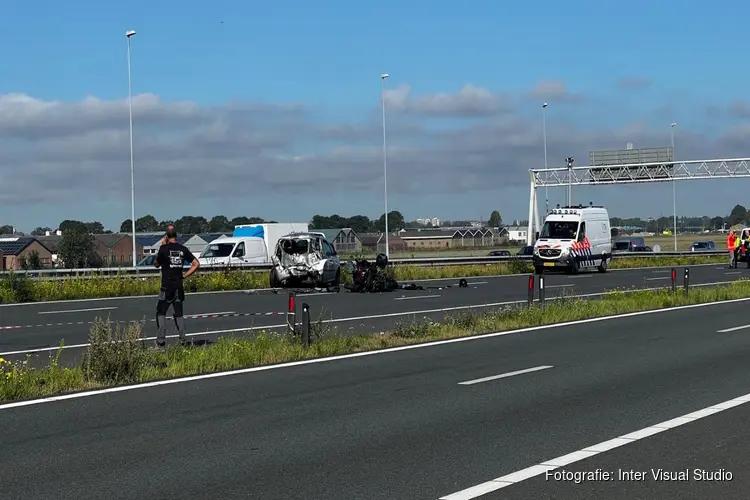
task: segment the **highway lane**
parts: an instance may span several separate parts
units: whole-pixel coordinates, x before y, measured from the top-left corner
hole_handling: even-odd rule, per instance
[[[297,303],[308,302],[314,320],[337,320],[331,327],[340,332],[378,332],[392,329],[396,322],[415,316],[429,316],[437,319],[457,309],[526,299],[528,276],[507,276],[503,277],[469,279],[470,287],[462,290],[456,286],[458,281],[445,280],[423,283],[428,289],[417,291],[399,291],[374,295],[343,292],[335,294],[302,294],[297,297]],[[62,338],[68,346],[86,343],[90,324],[96,317],[118,321],[147,321],[147,332],[155,333],[154,312],[155,300],[152,296],[139,298],[18,305],[0,307],[0,352],[12,352],[57,346]],[[212,336],[238,329],[256,329],[284,325],[288,294],[267,292],[252,293],[234,292],[210,294],[189,294],[185,306],[187,315],[209,315],[205,317],[188,316],[186,323],[189,333],[214,332]],[[556,274],[546,276],[547,297],[576,294],[594,294],[617,288],[671,286],[669,268],[610,272],[606,274],[588,273],[572,276]],[[691,284],[726,282],[750,275],[747,269],[728,270],[720,265],[691,267]],[[683,283],[681,272],[677,284]]]
[[[31,406],[0,409],[0,427],[6,429],[4,447],[13,460],[0,461],[3,492],[11,498],[39,499],[108,498],[214,498],[314,499],[436,499],[482,482],[749,392],[750,331],[716,332],[749,323],[742,319],[748,302],[668,311],[370,355],[98,395]],[[538,370],[485,381],[480,379],[534,368]],[[623,456],[622,467],[632,464]]]
[[[541,500],[629,500],[633,499],[690,500],[720,499],[725,500],[747,500],[750,489],[750,432],[747,425],[750,414],[750,405],[742,405],[634,443],[567,466],[563,470],[573,473],[589,473],[598,469],[612,473],[611,479],[576,483],[572,481],[539,476],[481,497],[480,500],[526,500],[530,498]],[[670,472],[668,479],[656,480],[653,473],[660,470]],[[687,471],[685,476],[675,475]]]

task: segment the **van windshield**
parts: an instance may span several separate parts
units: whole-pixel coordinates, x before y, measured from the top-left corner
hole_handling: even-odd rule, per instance
[[[544,224],[539,238],[564,239],[575,239],[578,226],[578,222],[570,221],[548,221]]]
[[[207,246],[200,256],[200,257],[204,258],[227,257],[230,255],[235,245],[234,243],[214,243]]]

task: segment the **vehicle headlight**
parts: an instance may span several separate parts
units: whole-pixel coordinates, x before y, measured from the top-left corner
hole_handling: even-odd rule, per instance
[[[569,254],[570,250],[570,248],[562,248],[561,251],[561,256],[564,256]]]

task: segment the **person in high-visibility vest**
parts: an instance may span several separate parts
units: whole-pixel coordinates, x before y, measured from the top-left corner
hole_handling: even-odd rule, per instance
[[[728,236],[727,242],[727,246],[729,253],[729,268],[737,268],[737,252],[739,248],[739,243],[738,239],[734,230],[731,230]]]

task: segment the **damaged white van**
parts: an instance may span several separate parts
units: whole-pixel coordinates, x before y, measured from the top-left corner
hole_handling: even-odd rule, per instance
[[[612,246],[610,220],[606,209],[599,206],[584,206],[555,208],[549,212],[534,247],[532,259],[536,274],[540,274],[546,269],[564,269],[569,272],[575,272],[588,268],[597,268],[599,272],[605,272],[612,257]]]
[[[341,273],[340,258],[332,244],[328,242],[322,233],[308,232],[306,233],[292,233],[279,238],[271,258],[273,267],[270,272],[270,288],[278,288],[298,286],[308,284],[317,287],[340,287]]]

